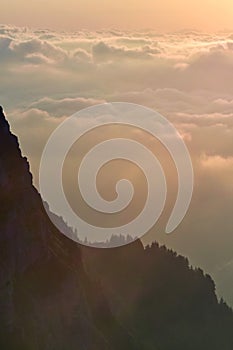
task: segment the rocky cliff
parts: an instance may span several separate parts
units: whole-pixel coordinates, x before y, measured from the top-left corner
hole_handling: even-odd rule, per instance
[[[22,156],[17,139],[11,132],[1,107],[0,112],[0,349],[7,350],[82,350],[137,350],[177,350],[233,350],[233,319],[232,310],[222,301],[218,301],[215,292],[215,286],[210,276],[206,276],[202,270],[190,268],[188,260],[155,243],[145,249],[139,240],[121,248],[109,249],[84,248],[62,235],[52,224],[46,214],[39,194],[32,184],[32,177],[27,159]]]

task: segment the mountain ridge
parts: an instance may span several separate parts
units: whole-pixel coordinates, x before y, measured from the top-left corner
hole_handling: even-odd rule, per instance
[[[118,339],[124,339],[126,345],[131,349],[131,338],[116,323],[106,303],[106,316],[112,328],[106,336],[105,331],[95,325],[93,311],[98,303],[98,299],[103,299],[101,292],[96,291],[98,298],[85,291],[95,290],[83,269],[80,249],[77,245],[58,231],[50,221],[44,209],[42,201],[38,192],[32,184],[32,176],[29,171],[29,164],[26,158],[22,156],[17,138],[10,131],[10,127],[0,107],[0,200],[1,204],[0,233],[1,260],[0,271],[0,304],[1,308],[0,319],[1,330],[0,335],[0,343],[4,349],[66,349],[66,342],[70,341],[66,329],[72,328],[73,310],[80,305],[81,311],[75,322],[86,330],[78,336],[74,344],[69,344],[70,349],[78,347],[85,349],[117,349],[114,344],[109,345],[113,337],[116,344],[120,343],[113,332],[118,333]],[[56,303],[50,296],[48,305],[48,295],[56,296]],[[44,304],[48,307],[43,310],[41,318],[41,311]],[[51,328],[51,334],[48,333],[49,324]],[[34,322],[34,318],[38,319],[38,323]],[[63,325],[63,318],[67,319]],[[59,309],[60,304],[64,305]]]
[[[41,197],[33,184],[28,161],[21,153],[17,137],[10,132],[10,127],[1,108],[0,109],[0,275],[0,345],[3,350],[71,350],[75,349],[96,350],[135,350],[139,349],[146,350],[213,350],[218,349],[233,350],[233,317],[232,310],[222,301],[217,300],[214,281],[200,269],[191,269],[188,260],[155,243],[145,249],[139,240],[123,247],[108,249],[100,249],[81,246],[63,235],[51,223],[44,209]]]

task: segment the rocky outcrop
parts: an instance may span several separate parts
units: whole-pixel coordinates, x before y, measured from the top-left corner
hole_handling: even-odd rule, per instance
[[[40,195],[33,186],[28,161],[21,153],[17,137],[12,134],[1,107],[0,112],[0,263],[0,337],[0,349],[28,349],[32,350],[73,349],[93,350],[102,349],[115,349],[120,339],[122,345],[130,349],[132,341],[129,335],[116,322],[98,285],[92,283],[84,270],[79,246],[57,231],[48,218],[45,212]],[[107,328],[104,322],[102,312],[104,308],[107,321]]]

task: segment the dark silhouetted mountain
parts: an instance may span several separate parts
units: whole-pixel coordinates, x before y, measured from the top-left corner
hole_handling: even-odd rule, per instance
[[[155,243],[143,250],[138,241],[130,245],[115,249],[113,254],[112,250],[94,251],[87,248],[83,249],[83,256],[86,263],[86,270],[93,278],[97,278],[100,282],[114,315],[121,325],[130,331],[137,343],[141,345],[141,349],[160,349],[165,350],[187,349],[191,350],[198,349],[208,350],[219,349],[233,349],[233,318],[232,311],[222,300],[218,302],[215,292],[215,286],[213,280],[200,269],[190,269],[187,259]]]
[[[79,245],[62,235],[51,223],[44,209],[40,195],[32,184],[32,178],[26,158],[22,157],[17,138],[11,133],[1,108],[0,113],[0,292],[0,350],[9,350],[138,350],[233,350],[233,319],[232,310],[222,301],[217,300],[213,280],[199,269],[190,268],[188,260],[155,243],[150,247],[144,248],[139,240],[119,248],[107,249],[88,248]]]
[[[39,194],[32,184],[32,178],[26,158],[22,156],[16,136],[12,135],[1,108],[0,113],[0,257],[0,350],[27,350],[66,350],[79,349],[88,350],[111,349],[135,349],[136,347],[130,335],[118,324],[113,316],[99,284],[91,281],[84,270],[81,255],[81,251],[78,245],[60,233],[51,223],[45,211]]]

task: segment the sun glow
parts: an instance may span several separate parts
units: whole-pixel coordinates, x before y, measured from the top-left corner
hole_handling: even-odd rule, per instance
[[[0,22],[24,26],[40,27],[62,30],[77,30],[81,28],[94,29],[113,27],[128,29],[136,29],[148,28],[157,29],[165,31],[178,30],[186,28],[205,30],[220,30],[228,28],[232,28],[233,8],[231,0],[202,0],[191,1],[181,0],[167,0],[156,2],[153,0],[142,1],[122,0],[117,1],[77,0],[52,0],[48,1],[42,0],[38,1],[32,0],[1,0],[1,7]]]

